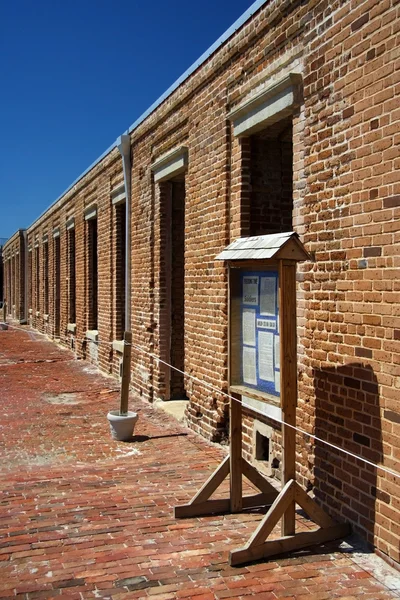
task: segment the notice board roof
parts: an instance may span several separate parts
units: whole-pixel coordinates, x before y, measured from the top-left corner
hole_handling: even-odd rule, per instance
[[[281,259],[289,259],[297,261],[308,260],[310,257],[299,238],[298,234],[294,232],[281,233],[241,238],[237,239],[224,249],[216,258],[216,260],[225,260],[229,261],[250,260]]]

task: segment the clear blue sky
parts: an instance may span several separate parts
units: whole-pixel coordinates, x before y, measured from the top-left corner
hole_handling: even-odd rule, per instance
[[[27,227],[161,95],[252,4],[252,0],[203,0],[194,3],[187,0],[152,1],[116,0],[112,2],[104,0],[3,0],[0,7],[0,237],[9,238],[17,229]]]

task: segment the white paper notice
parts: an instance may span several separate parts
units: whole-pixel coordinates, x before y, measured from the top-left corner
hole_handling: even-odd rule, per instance
[[[256,313],[255,309],[244,308],[242,316],[242,328],[243,344],[255,346],[256,342]]]
[[[276,369],[280,369],[280,337],[281,336],[277,335],[275,337],[274,343],[275,341],[275,367]]]
[[[257,306],[258,304],[258,288],[259,278],[258,276],[252,277],[243,277],[243,304]]]
[[[264,316],[275,316],[276,312],[276,281],[275,277],[261,277],[260,302],[260,314]]]
[[[261,331],[258,334],[258,359],[259,377],[264,380],[274,382],[274,364],[273,360],[274,356],[274,333]]]
[[[256,362],[256,349],[244,346],[243,346],[243,360],[242,364],[243,372],[243,382],[253,385],[257,385]]]
[[[280,371],[275,371],[275,391],[279,393],[280,393]]]

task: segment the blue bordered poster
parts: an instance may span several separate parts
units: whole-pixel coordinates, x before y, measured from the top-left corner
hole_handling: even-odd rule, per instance
[[[249,387],[278,396],[280,395],[280,353],[279,330],[278,293],[278,272],[273,270],[258,272],[249,271],[241,273],[241,366],[242,384]]]

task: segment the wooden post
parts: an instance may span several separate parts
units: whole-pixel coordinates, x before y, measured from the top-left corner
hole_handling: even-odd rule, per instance
[[[296,326],[296,267],[294,262],[289,260],[282,260],[279,264],[279,297],[280,349],[281,397],[282,420],[295,428],[296,422],[297,388],[297,349]],[[283,424],[282,438],[283,453],[282,486],[286,485],[291,480],[295,480],[296,474],[295,456],[296,452],[296,430]],[[295,504],[294,499],[284,512],[282,520],[282,536],[295,535]]]
[[[232,394],[237,400],[230,399],[230,508],[232,513],[240,512],[243,508],[242,487],[242,410],[241,399],[238,395]]]
[[[124,335],[124,343],[122,365],[121,397],[120,398],[120,415],[126,415],[128,411],[129,394],[129,390],[131,367],[131,359],[132,337],[132,333],[125,330]]]

